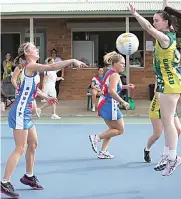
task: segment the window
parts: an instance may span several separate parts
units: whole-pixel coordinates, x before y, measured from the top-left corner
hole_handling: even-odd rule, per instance
[[[1,56],[3,61],[4,57],[8,51],[11,54],[12,58],[12,59],[16,57],[18,52],[18,50],[20,43],[20,33],[2,33],[1,36]]]
[[[130,55],[130,66],[133,67],[144,67],[144,46],[143,48],[144,42],[144,35],[143,31],[132,31],[132,33],[136,35],[138,37],[139,43],[139,47],[137,52],[136,52],[132,55]]]
[[[124,32],[122,31],[94,31],[90,32],[73,32],[73,53],[72,54],[78,56],[73,58],[79,59],[83,56],[84,60],[89,60],[90,64],[89,62],[90,67],[98,66],[96,65],[102,66],[104,65],[103,60],[103,56],[104,56],[106,52],[115,51],[117,51],[115,43],[118,36]],[[137,52],[130,56],[130,65],[133,67],[144,67],[144,35],[143,31],[130,31],[138,37],[139,41],[139,48]],[[80,48],[78,50],[77,48],[77,42],[81,42],[85,43],[83,52],[82,52],[81,48],[82,44],[80,44]],[[93,44],[91,48],[90,50],[90,45],[88,45],[88,42],[89,44],[91,40]],[[93,50],[93,53],[84,53],[89,51],[92,52]],[[75,49],[74,45],[76,45]],[[85,48],[87,46],[87,50]],[[87,45],[86,46],[86,41],[87,43]]]

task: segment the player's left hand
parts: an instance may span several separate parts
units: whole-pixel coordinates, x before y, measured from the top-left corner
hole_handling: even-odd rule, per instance
[[[58,104],[58,102],[57,98],[53,97],[48,97],[47,102],[50,104]]]
[[[127,8],[128,8],[128,9],[131,13],[134,17],[135,16],[137,12],[136,11],[135,5],[134,7],[132,4],[129,4]]]

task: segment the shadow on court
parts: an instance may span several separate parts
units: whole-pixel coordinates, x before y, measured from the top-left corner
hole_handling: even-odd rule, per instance
[[[143,161],[143,150],[149,136],[152,132],[152,128],[150,124],[127,124],[125,134],[113,138],[108,151],[115,155],[115,159],[109,160],[99,160],[96,155],[92,150],[89,142],[88,135],[98,133],[106,130],[106,126],[102,124],[40,124],[36,126],[39,140],[39,145],[37,150],[35,168],[35,174],[43,185],[45,189],[42,191],[35,191],[21,184],[19,180],[25,172],[25,156],[22,157],[12,177],[12,183],[17,191],[21,194],[21,198],[30,199],[91,199],[89,198],[98,199],[158,199],[162,198],[167,199],[177,199],[181,192],[180,186],[181,172],[180,166],[173,175],[169,177],[162,177],[160,172],[155,172],[153,168],[158,161],[163,148],[163,136],[153,147],[151,153],[153,162],[149,164]],[[2,168],[1,175],[3,175],[5,164],[7,159],[14,147],[14,143],[11,129],[5,123],[2,127],[2,133],[1,138],[2,142],[1,149]],[[181,155],[181,147],[179,141],[178,151]],[[3,194],[1,198],[7,198]]]

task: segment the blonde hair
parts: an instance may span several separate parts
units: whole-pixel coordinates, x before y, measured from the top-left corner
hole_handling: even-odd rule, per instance
[[[26,42],[26,43],[21,44],[18,49],[18,56],[15,58],[14,63],[16,66],[19,64],[19,60],[21,57],[22,60],[26,60],[25,56],[25,52],[27,51],[30,44],[34,44],[30,42]]]
[[[123,57],[123,56],[114,51],[113,51],[109,53],[107,53],[104,57],[104,63],[107,65],[113,65],[114,63],[118,63]]]

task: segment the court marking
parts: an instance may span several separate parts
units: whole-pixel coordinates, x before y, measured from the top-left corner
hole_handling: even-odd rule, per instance
[[[117,136],[112,142],[110,146],[110,151],[114,153],[116,159],[110,160],[98,160],[91,147],[88,137],[91,131],[100,132],[107,128],[103,121],[101,124],[85,123],[70,125],[67,123],[54,123],[57,125],[47,124],[37,124],[39,143],[36,156],[35,170],[36,174],[40,181],[45,187],[44,191],[33,191],[19,182],[19,179],[22,175],[25,168],[25,159],[22,157],[13,175],[12,183],[17,191],[21,194],[22,198],[31,199],[37,199],[41,198],[48,199],[86,199],[90,198],[99,199],[159,199],[161,194],[164,199],[177,198],[176,195],[179,195],[179,180],[181,176],[179,169],[170,177],[162,177],[161,173],[155,172],[153,168],[159,158],[159,152],[162,151],[163,143],[163,135],[153,147],[152,152],[153,161],[150,165],[143,161],[143,150],[146,141],[152,130],[151,125],[133,125],[126,122],[127,128],[126,133],[121,136]],[[3,130],[2,149],[2,160],[1,167],[3,171],[6,163],[7,157],[12,151],[14,147],[12,134],[7,124],[3,124],[4,132]],[[147,185],[145,187],[145,178],[148,178]],[[52,186],[52,180],[54,184],[59,186]],[[177,146],[179,151],[181,146]],[[172,188],[173,192],[169,192]],[[173,182],[170,185],[170,180]],[[47,149],[50,151],[46,153]],[[156,186],[156,193],[154,190]]]
[[[97,117],[93,117],[95,116],[91,117],[63,117],[59,120],[51,120],[50,122],[50,119],[46,117],[43,117],[39,119],[33,117],[33,121],[35,122],[35,126],[37,124],[68,124],[72,125],[79,124],[77,125],[85,124],[89,124],[93,125],[98,124],[105,124],[103,120]],[[146,117],[142,118],[140,117],[134,118],[136,117],[125,117],[124,120],[125,124],[144,124],[151,124],[150,119]],[[2,119],[1,117],[1,124],[8,124],[8,122],[7,117],[3,117]]]

